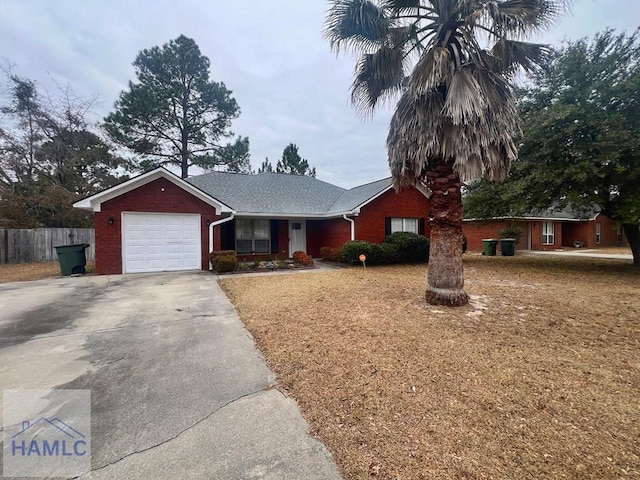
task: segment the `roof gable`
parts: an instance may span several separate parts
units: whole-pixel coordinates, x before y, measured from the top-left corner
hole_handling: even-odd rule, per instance
[[[142,174],[117,185],[109,188],[78,201],[73,204],[73,207],[91,210],[94,212],[100,212],[103,203],[117,197],[136,189],[160,178],[165,178],[176,185],[199,199],[215,208],[217,214],[234,211],[229,206],[191,184],[164,168],[161,167]]]
[[[330,208],[330,212],[338,213],[358,210],[371,201],[386,192],[392,188],[391,177],[380,180],[363,185],[355,187],[349,190],[344,191],[340,197]]]

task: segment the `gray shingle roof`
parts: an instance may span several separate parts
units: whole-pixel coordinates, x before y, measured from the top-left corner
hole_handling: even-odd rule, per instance
[[[596,205],[593,205],[587,208],[578,210],[574,208],[570,205],[562,207],[553,207],[546,209],[537,209],[523,215],[524,218],[544,218],[552,220],[584,220],[594,218],[600,211],[600,207]]]
[[[577,221],[593,219],[601,212],[601,208],[594,204],[587,207],[580,209],[573,208],[570,204],[563,207],[559,206],[555,206],[545,209],[534,209],[521,215],[510,215],[491,217],[497,219],[547,220],[551,221],[556,220]],[[465,218],[465,221],[470,221],[481,220],[476,218]]]
[[[332,206],[327,213],[343,213],[346,211],[350,211],[361,205],[382,192],[391,186],[391,179],[390,177],[344,191],[341,196]]]
[[[263,173],[254,175],[219,172],[210,172],[205,174],[188,178],[187,181],[233,209],[240,214],[263,214],[300,216],[309,215],[338,215],[351,211],[390,186],[391,182],[390,178],[367,184],[348,190],[308,176],[273,173]]]

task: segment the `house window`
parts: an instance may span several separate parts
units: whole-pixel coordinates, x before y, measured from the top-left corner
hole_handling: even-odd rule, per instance
[[[236,219],[236,250],[237,254],[266,253],[270,253],[270,221],[267,219]]]
[[[601,224],[602,223],[598,222],[596,224],[596,244],[600,244],[601,242]]]
[[[616,238],[617,244],[621,245],[623,240],[622,232],[622,228],[620,224],[619,226],[618,224],[616,234]]]
[[[542,227],[542,245],[552,245],[555,243],[554,238],[554,222],[550,222],[544,221]]]
[[[418,218],[391,218],[391,233],[400,232],[405,232],[418,233]]]

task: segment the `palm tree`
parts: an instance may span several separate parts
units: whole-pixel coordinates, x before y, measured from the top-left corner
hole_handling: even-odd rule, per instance
[[[469,298],[464,289],[462,254],[462,215],[461,188],[464,183],[485,175],[494,180],[503,179],[517,155],[517,149],[513,139],[521,133],[512,82],[521,67],[526,71],[534,70],[544,63],[552,50],[546,46],[523,41],[528,35],[545,28],[568,8],[568,0],[331,0],[326,22],[325,35],[335,51],[352,50],[362,55],[357,64],[351,95],[352,103],[359,112],[369,114],[385,100],[400,97],[390,124],[387,141],[389,163],[395,187],[424,183],[431,191],[431,247],[426,298],[429,303],[454,306],[468,303]]]

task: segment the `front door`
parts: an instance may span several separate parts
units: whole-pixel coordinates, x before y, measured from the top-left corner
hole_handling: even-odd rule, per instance
[[[291,255],[296,251],[302,251],[306,253],[306,220],[289,220],[289,255]]]

